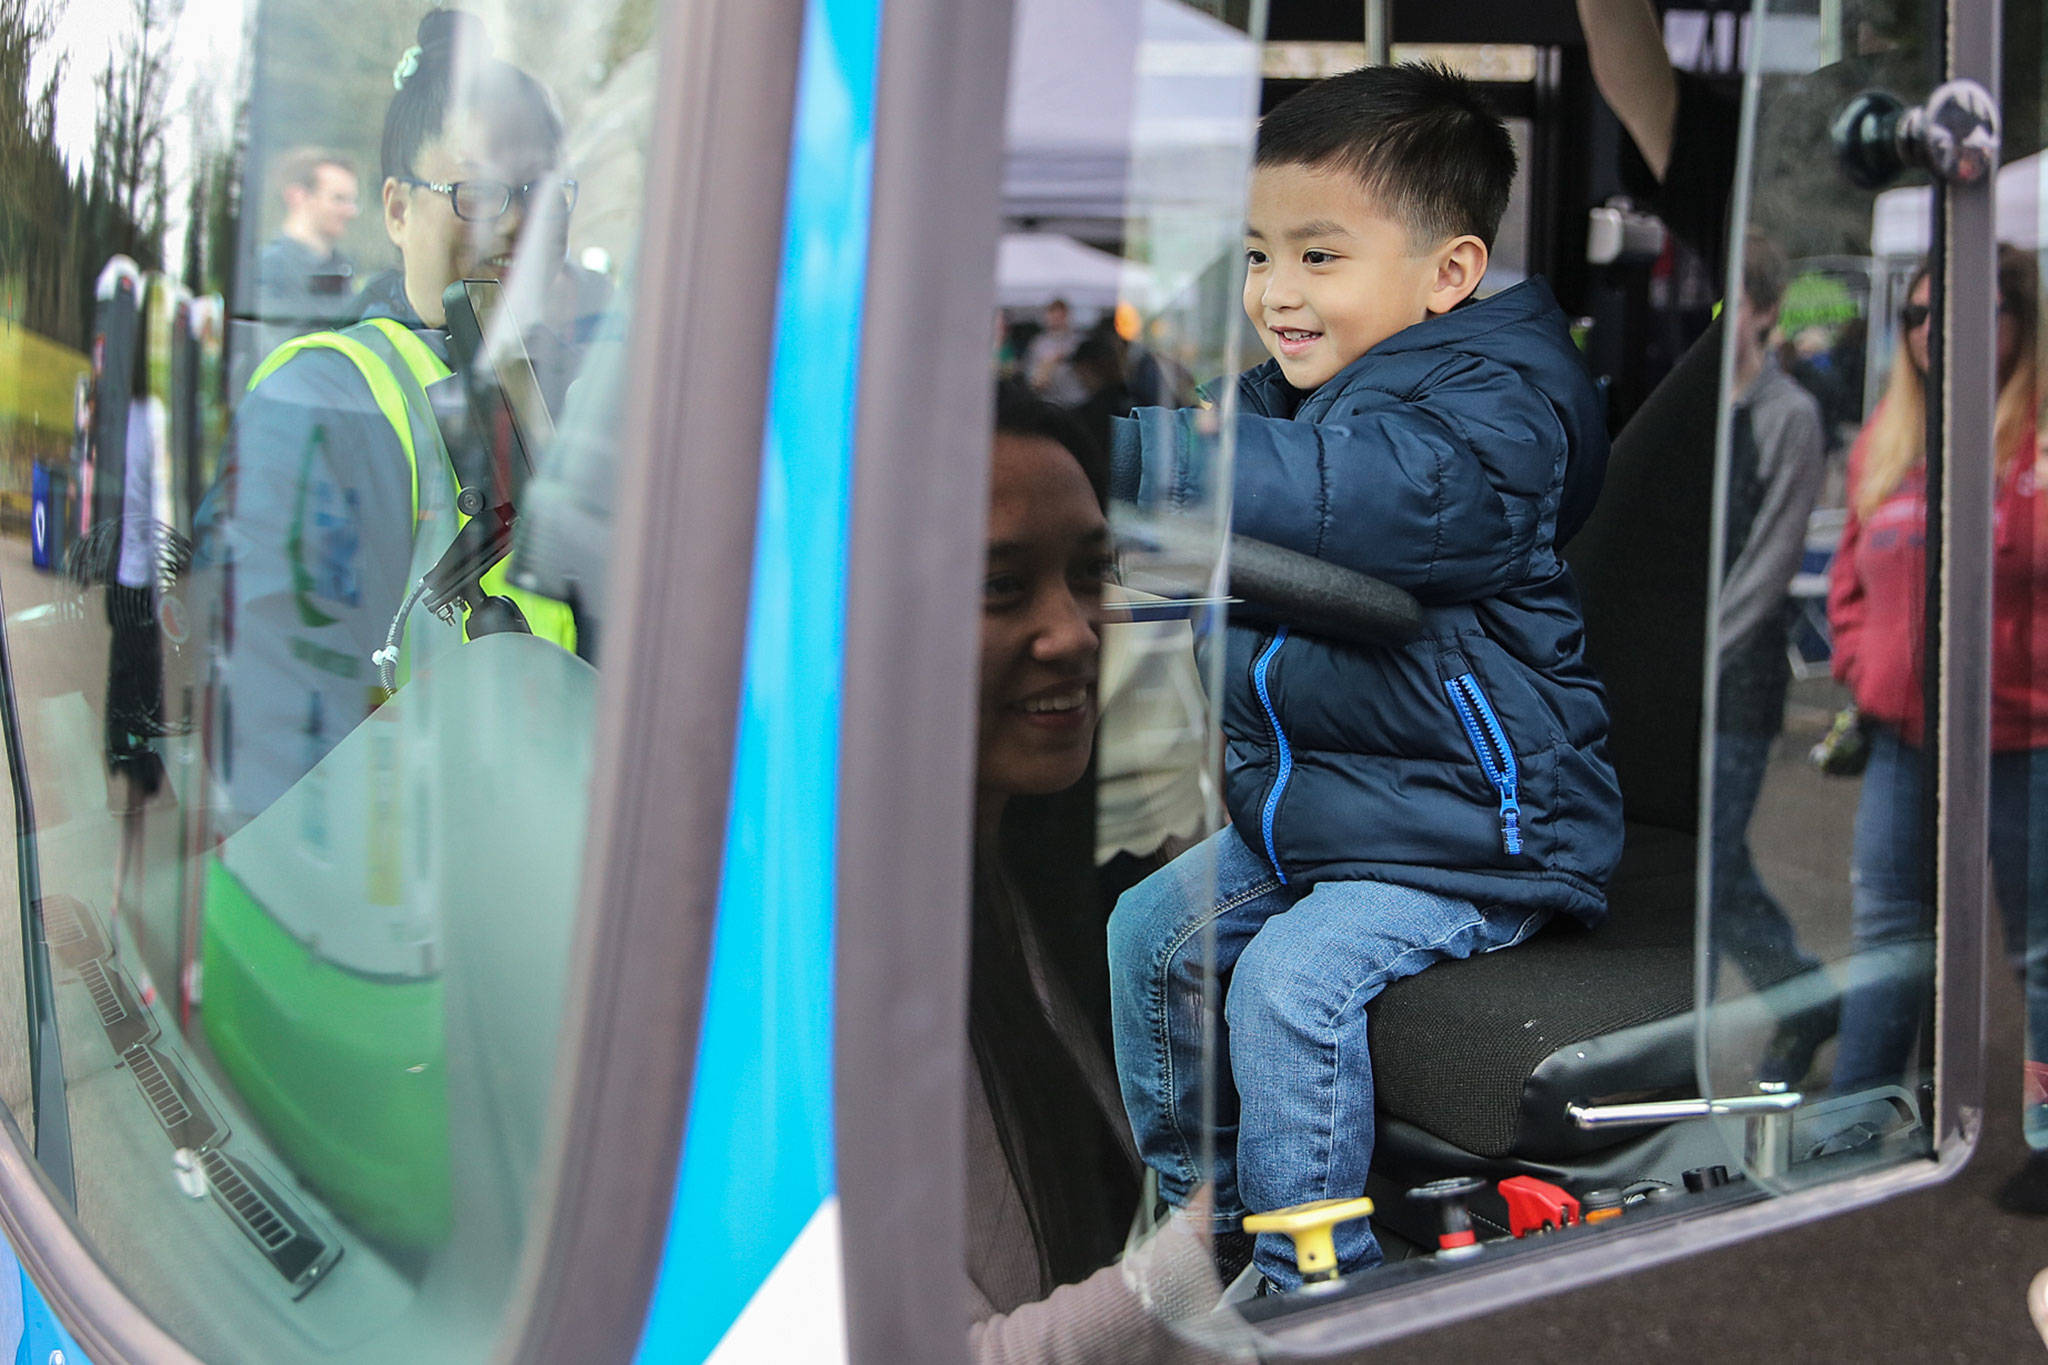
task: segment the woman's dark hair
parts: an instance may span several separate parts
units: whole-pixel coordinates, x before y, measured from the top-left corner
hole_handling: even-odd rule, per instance
[[[1092,1053],[1102,1078],[1114,1075],[1108,1056],[1107,902],[1094,865],[1095,796],[1093,763],[1084,778],[1063,792],[1010,798],[995,839],[976,850],[970,976],[969,1042],[1011,1176],[1031,1225],[1044,1291],[1083,1278],[1116,1257],[1138,1195],[1138,1176],[1127,1143],[1097,1100],[1076,1051]],[[1050,439],[1074,455],[1101,500],[1107,489],[1107,461],[1081,424],[1067,412],[1014,383],[997,387],[996,434]],[[1068,1027],[1055,1029],[1047,1001]]]
[[[516,145],[539,148],[558,157],[564,138],[562,121],[546,88],[528,74],[491,56],[488,32],[480,20],[463,10],[433,9],[419,21],[415,49],[405,54],[393,76],[398,87],[387,108],[381,143],[381,171],[384,179],[413,175],[418,151],[442,133],[451,111],[474,111],[494,136]]]
[[[1100,506],[1107,507],[1110,468],[1107,454],[1076,415],[1036,395],[1022,381],[1006,380],[995,386],[995,434],[1048,439],[1068,450],[1083,470]]]
[[[1099,1077],[1109,1079],[1105,904],[1093,865],[1095,808],[1092,764],[1088,779],[1051,797],[1012,798],[992,847],[976,851],[970,977],[969,1043],[1009,1171],[1031,1226],[1044,1291],[1079,1280],[1116,1258],[1139,1194],[1139,1177],[1126,1139],[1100,1103],[1075,1052],[1093,1053]],[[1046,1000],[1064,1015],[1065,1030],[1054,1028]]]

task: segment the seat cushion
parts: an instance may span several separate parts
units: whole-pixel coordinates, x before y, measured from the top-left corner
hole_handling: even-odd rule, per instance
[[[1588,930],[1561,918],[1521,946],[1479,957],[1442,963],[1389,987],[1369,1010],[1378,1110],[1481,1157],[1554,1160],[1626,1139],[1628,1131],[1582,1132],[1569,1123],[1565,1102],[1633,1100],[1698,1094],[1693,1048],[1695,840],[1685,833],[1632,824],[1623,860],[1609,889],[1610,915],[1600,928]]]

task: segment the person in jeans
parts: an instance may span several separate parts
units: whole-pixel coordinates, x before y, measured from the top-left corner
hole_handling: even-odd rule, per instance
[[[1863,776],[1852,852],[1852,930],[1858,957],[1843,1002],[1833,1085],[1843,1091],[1899,1082],[1930,1006],[1932,975],[1912,959],[1933,945],[1932,850],[1922,818],[1926,725],[1922,713],[1926,562],[1925,378],[1932,292],[1925,262],[1908,289],[1899,349],[1886,394],[1850,452],[1847,521],[1831,570],[1829,603],[1833,675],[1849,687],[1870,730],[1870,760]],[[1998,252],[1998,396],[1995,415],[1992,577],[1990,864],[2009,959],[2022,976],[2027,1009],[2025,1133],[2034,1154],[2000,1194],[2014,1211],[2048,1214],[2048,505],[2038,487],[2044,465],[2036,430],[2037,269],[2029,252],[2003,244]]]

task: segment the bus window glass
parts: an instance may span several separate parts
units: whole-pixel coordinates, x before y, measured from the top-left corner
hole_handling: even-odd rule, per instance
[[[1932,1152],[1936,917],[1931,773],[1938,752],[1923,721],[1930,682],[1925,463],[1932,283],[1924,273],[1930,193],[1923,179],[1877,195],[1832,172],[1831,117],[1864,90],[1881,89],[1912,105],[1933,87],[1924,16],[1911,8],[1859,13],[1855,23],[1827,29],[1799,5],[1770,5],[1755,31],[1723,308],[1724,335],[1707,755],[1701,829],[1701,1093],[1746,1107],[1799,1100],[1791,1109],[1722,1118],[1729,1170],[1762,1190],[1811,1184]]]
[[[1828,650],[1856,631],[1856,581],[1839,548],[1858,531],[1851,449],[1885,411],[1886,367],[1914,305],[1912,265],[1882,259],[1880,201],[1827,173],[1832,116],[1869,86],[1915,103],[1930,90],[1920,12],[1871,6],[1837,31],[1793,4],[1729,25],[1744,78],[1724,88],[1728,160],[1696,228],[1726,289],[1717,339],[1608,451],[1608,409],[1548,283],[1518,279],[1529,246],[1496,221],[1514,186],[1514,131],[1493,115],[1431,128],[1430,156],[1333,152],[1331,130],[1358,108],[1391,125],[1412,105],[1469,107],[1469,89],[1417,68],[1367,70],[1268,107],[1249,190],[1241,281],[1253,369],[1234,386],[1229,624],[1216,648],[1224,829],[1125,892],[1108,924],[1113,1036],[1124,1105],[1160,1211],[1210,1220],[1229,1322],[1276,1342],[1343,1335],[1333,1304],[1385,1300],[1447,1304],[1446,1270],[1482,1275],[1613,1231],[1735,1207],[1779,1191],[1926,1156],[1932,1151],[1933,859],[1902,834],[1920,829],[1918,732],[1905,711],[1842,730],[1869,743],[1865,778],[1824,742],[1854,691],[1831,676]],[[1114,449],[1155,495],[1202,443],[1205,415],[1140,412]],[[1370,246],[1376,203],[1426,200],[1433,159],[1499,185],[1491,206],[1402,219],[1383,258]],[[1357,260],[1409,268],[1429,262],[1414,316],[1368,317],[1337,282]],[[1683,560],[1689,606],[1633,591],[1668,526],[1701,551]],[[1918,680],[1920,627],[1899,624],[1890,668]],[[1922,534],[1909,507],[1882,538],[1910,548]],[[1903,888],[1890,918],[1871,892],[1894,872]],[[1702,147],[1671,148],[1669,174],[1693,174]],[[1904,822],[1892,840],[1859,829],[1887,812]]]
[[[1217,1294],[1190,1216],[1153,1217],[1119,1087],[1117,964],[1108,929],[1117,897],[1172,863],[1205,903],[1214,875],[1184,867],[1218,826],[1216,680],[1224,652],[1222,553],[1230,474],[1226,421],[1236,402],[1227,382],[1205,397],[1197,385],[1239,368],[1242,198],[1258,84],[1257,17],[1236,6],[1152,0],[1117,6],[1022,0],[1015,12],[1007,111],[995,344],[995,429],[983,631],[968,1092],[968,1275],[976,1296],[972,1329],[986,1344],[1033,1342],[1032,1355],[1075,1321],[1038,1302],[1060,1284],[1085,1282],[1075,1314],[1148,1301],[1169,1318],[1202,1317]],[[1176,467],[1144,470],[1125,458],[1132,410],[1186,423],[1185,457]],[[1187,1169],[1210,1170],[1212,1143],[1199,1135]]]
[[[0,578],[36,836],[20,848],[46,940],[55,1028],[35,1053],[45,1084],[0,1075],[0,1097],[23,1120],[68,1117],[69,1150],[39,1153],[70,1172],[80,1230],[125,1290],[201,1359],[482,1359],[491,1352],[536,1209],[582,861],[603,612],[603,521],[564,554],[533,543],[531,512],[608,486],[654,88],[653,5],[515,0],[431,13],[422,4],[121,0],[0,6],[12,77],[4,158],[5,546]],[[29,1013],[8,988],[7,1027]]]

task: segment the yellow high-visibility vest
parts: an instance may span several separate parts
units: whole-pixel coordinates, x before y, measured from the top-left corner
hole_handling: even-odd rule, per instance
[[[434,464],[449,480],[451,503],[458,487],[452,462],[431,411],[413,412],[412,407],[424,404],[424,390],[453,373],[425,342],[394,318],[372,318],[344,330],[309,333],[281,344],[259,367],[248,384],[251,390],[295,355],[310,349],[330,349],[343,355],[360,371],[378,408],[389,424],[409,464],[413,531],[416,535],[421,513],[420,466],[415,431],[427,435],[436,457]],[[500,560],[479,581],[484,593],[508,598],[520,609],[533,634],[574,653],[576,636],[573,614],[567,604],[514,587],[509,582],[509,560]],[[402,383],[387,357],[395,356],[404,366],[406,383]],[[471,519],[456,508],[457,530]]]

